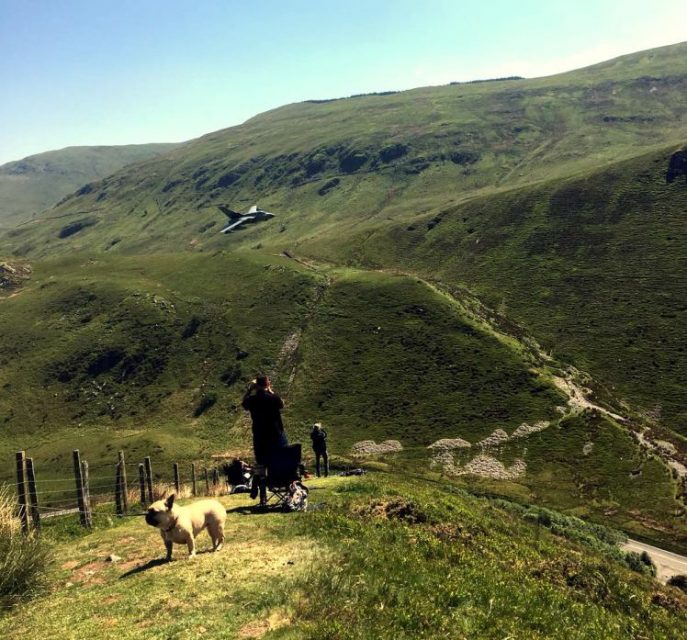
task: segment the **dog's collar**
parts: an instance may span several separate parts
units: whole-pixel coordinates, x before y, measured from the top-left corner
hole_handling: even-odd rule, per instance
[[[164,532],[170,532],[177,526],[178,518],[179,517],[175,518],[169,528],[163,529]]]

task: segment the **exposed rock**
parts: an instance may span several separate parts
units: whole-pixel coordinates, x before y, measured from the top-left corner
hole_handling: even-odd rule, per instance
[[[162,189],[162,193],[164,193],[168,192],[173,189],[177,186],[181,184],[182,184],[183,180],[172,180],[167,183]]]
[[[400,442],[396,440],[387,440],[378,444],[371,440],[366,440],[355,443],[351,448],[352,455],[357,456],[377,455],[397,452],[403,450],[403,448]]]
[[[472,446],[471,443],[461,438],[455,438],[453,439],[445,438],[436,441],[428,446],[429,449],[448,451],[459,448],[469,448]]]
[[[483,454],[475,458],[464,466],[462,470],[462,475],[476,475],[490,478],[506,480],[512,480],[524,475],[527,467],[525,462],[521,459],[517,459],[511,467],[506,468],[503,463],[492,457]]]
[[[408,146],[404,144],[400,143],[396,143],[388,146],[384,148],[379,152],[379,156],[382,162],[387,163],[402,157],[407,154],[408,150]]]
[[[503,480],[514,480],[525,474],[527,466],[523,459],[516,459],[511,467],[506,468],[504,464],[495,458],[482,453],[463,466],[457,465],[451,453],[446,450],[435,455],[430,464],[431,469],[440,466],[445,474],[452,476],[474,475],[482,477]]]
[[[509,436],[504,430],[500,429],[496,429],[491,435],[478,442],[477,446],[483,447],[488,447],[497,446],[506,442],[509,440]]]
[[[59,231],[58,236],[60,239],[64,239],[77,233],[88,227],[95,225],[98,221],[94,219],[83,219],[68,224]]]
[[[29,278],[32,272],[30,265],[26,264],[11,262],[0,262],[0,291],[7,291],[19,287],[24,279]]]
[[[590,455],[593,449],[594,445],[595,444],[591,442],[587,442],[583,447],[583,448],[582,452],[584,456],[586,456]]]
[[[531,426],[527,423],[522,423],[511,435],[511,439],[515,439],[519,438],[526,437],[532,434],[543,430],[549,427],[550,423],[547,421],[540,421]]]
[[[342,172],[347,173],[352,173],[357,171],[367,162],[368,158],[367,153],[356,151],[351,151],[340,158],[339,165]]]
[[[305,171],[308,178],[322,172],[325,168],[327,163],[327,156],[322,153],[316,153],[316,154],[306,159],[304,165]]]
[[[672,183],[677,178],[685,175],[687,183],[687,150],[681,150],[672,155],[670,160],[668,170],[666,176],[666,183]]]
[[[654,443],[659,452],[670,455],[675,455],[677,452],[677,448],[670,442],[662,440],[656,440]]]
[[[477,162],[480,158],[479,154],[474,152],[468,151],[458,151],[450,154],[450,159],[454,164],[463,165],[463,166],[473,164]]]
[[[357,514],[364,517],[373,517],[382,518],[390,520],[399,520],[411,524],[422,523],[427,522],[428,516],[412,502],[400,498],[390,500],[374,502],[356,509]]]
[[[107,562],[115,563],[121,561],[121,557],[115,554],[109,554],[105,560]]]
[[[404,172],[409,175],[416,175],[429,168],[430,164],[424,157],[418,157],[420,158],[415,158],[403,167]]]
[[[95,188],[93,184],[89,183],[80,188],[76,193],[76,196],[81,196],[86,195],[92,192]]]
[[[326,195],[326,194],[340,184],[340,178],[333,178],[325,183],[318,191],[318,195],[322,196]]]

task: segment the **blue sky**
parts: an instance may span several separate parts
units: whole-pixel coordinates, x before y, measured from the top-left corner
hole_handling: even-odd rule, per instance
[[[259,112],[296,101],[508,75],[539,76],[577,68],[629,52],[687,40],[687,2],[667,4],[640,0],[514,1],[467,2],[444,0],[307,0],[183,0],[0,0],[0,163],[43,151],[74,145],[181,141],[241,122]]]

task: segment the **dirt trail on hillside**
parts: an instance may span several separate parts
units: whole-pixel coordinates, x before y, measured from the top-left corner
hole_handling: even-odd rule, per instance
[[[584,410],[589,409],[597,411],[612,418],[618,422],[627,423],[628,419],[622,416],[604,408],[592,402],[587,398],[584,390],[570,377],[562,378],[564,377],[553,376],[553,381],[556,387],[567,395],[569,406],[574,410]]]
[[[626,426],[637,438],[640,444],[657,456],[683,480],[687,482],[687,466],[677,459],[677,450],[672,451],[660,441],[653,438],[649,429],[635,424],[627,417],[597,404],[590,399],[591,392],[576,381],[582,374],[570,366],[565,374],[552,376],[553,383],[567,398],[567,410],[564,415],[586,410],[593,410]],[[516,335],[517,331],[509,331],[508,324],[505,319],[499,320],[500,315],[466,289],[462,290],[466,297],[463,301],[456,298],[454,294],[441,283],[433,283],[416,274],[398,269],[375,269],[375,271],[410,277],[449,299],[469,317],[473,317],[475,321],[485,326],[485,330],[490,330],[496,338],[503,341],[516,339],[542,366],[552,362],[552,359],[539,344],[520,327],[521,332],[526,335],[526,339]],[[300,258],[285,250],[282,255],[314,271],[324,273],[328,265],[321,265],[312,260]],[[534,427],[524,426],[512,434],[508,439],[525,438],[549,426],[549,423],[537,422]]]

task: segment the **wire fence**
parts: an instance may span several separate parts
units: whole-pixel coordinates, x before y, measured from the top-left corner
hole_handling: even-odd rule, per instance
[[[168,494],[175,493],[182,497],[206,495],[219,495],[229,490],[228,480],[215,461],[208,463],[180,462],[168,463],[153,472],[152,458],[146,457],[142,462],[126,462],[123,450],[112,463],[103,463],[90,467],[85,460],[81,460],[79,452],[74,450],[74,471],[47,469],[48,478],[41,479],[40,472],[46,469],[36,469],[32,459],[25,456],[25,452],[21,451],[16,454],[16,476],[12,478],[7,477],[0,479],[0,490],[11,495],[17,505],[17,514],[21,521],[23,530],[40,529],[42,521],[59,516],[78,515],[81,525],[92,528],[94,518],[112,518],[112,509],[100,510],[94,508],[104,505],[115,505],[115,515],[120,516],[140,514],[145,507]],[[96,471],[97,475],[89,475],[92,470]]]

